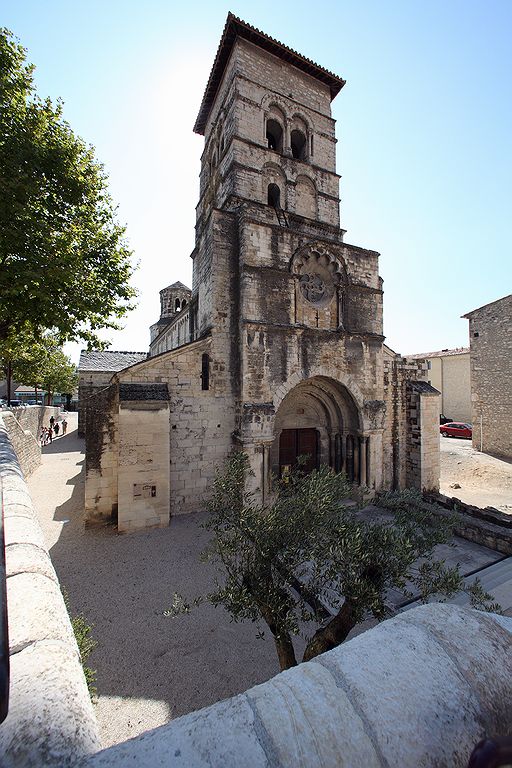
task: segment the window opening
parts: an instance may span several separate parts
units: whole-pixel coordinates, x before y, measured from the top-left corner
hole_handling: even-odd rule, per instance
[[[268,148],[276,151],[281,152],[282,150],[282,136],[283,132],[280,124],[275,120],[271,119],[267,121],[266,132],[266,136],[268,144]]]
[[[180,302],[179,298],[176,298],[175,303],[175,310],[176,312],[180,310]]]
[[[187,305],[187,304],[186,300],[183,300],[181,306],[183,310]]]
[[[291,133],[291,145],[292,155],[294,159],[304,160],[306,156],[306,137],[301,131],[297,130],[293,130]]]
[[[204,353],[202,356],[202,367],[201,372],[202,390],[209,390],[209,379],[210,359],[208,354]]]
[[[310,142],[310,153],[312,157],[313,155],[313,147],[314,149],[313,140],[313,135],[311,135]]]
[[[268,205],[272,206],[275,208],[280,208],[280,188],[275,184],[273,183],[268,185]]]

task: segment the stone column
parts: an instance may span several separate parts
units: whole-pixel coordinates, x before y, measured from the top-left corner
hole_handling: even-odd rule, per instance
[[[336,469],[336,435],[332,433],[328,433],[329,441],[329,466],[334,469]]]
[[[359,477],[359,484],[363,486],[367,486],[367,460],[366,462],[367,454],[367,436],[360,436],[359,439],[360,468]]]
[[[263,454],[262,459],[262,471],[261,488],[262,504],[267,501],[271,488],[271,468],[270,453],[272,442],[267,442],[262,444],[262,450]]]

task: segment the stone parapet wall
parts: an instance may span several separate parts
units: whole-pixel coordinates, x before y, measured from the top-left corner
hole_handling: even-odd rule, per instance
[[[48,426],[50,417],[58,418],[61,408],[50,406],[43,407],[35,406],[20,406],[13,411],[7,410],[1,412],[0,419],[4,424],[24,475],[28,476],[41,464],[41,450],[38,438],[42,426]]]
[[[483,736],[508,733],[511,725],[512,677],[512,619],[440,604],[433,604],[412,610],[386,622],[326,654],[286,672],[231,699],[183,717],[128,742],[115,746],[81,762],[82,768],[102,768],[131,765],[141,768],[191,766],[195,768],[268,768],[275,765],[281,768],[399,766],[422,766],[428,768],[466,768],[472,749]]]
[[[491,507],[483,509],[468,504],[455,497],[448,497],[437,493],[427,495],[426,498],[445,509],[456,513],[457,517],[454,533],[465,539],[490,548],[505,555],[512,555],[512,516]]]
[[[100,747],[97,726],[80,662],[79,653],[56,574],[52,565],[22,472],[5,427],[0,423],[0,494],[2,498],[5,526],[7,592],[10,650],[10,695],[9,714],[0,728],[0,762],[3,768],[37,768],[70,766],[83,756],[96,752]]]

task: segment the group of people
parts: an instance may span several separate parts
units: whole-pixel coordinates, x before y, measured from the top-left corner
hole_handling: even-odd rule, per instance
[[[62,435],[65,435],[67,430],[67,422],[65,418],[59,423],[53,416],[51,416],[48,427],[42,427],[40,434],[40,442],[42,446],[52,443],[53,437],[58,437],[60,431],[62,426]]]

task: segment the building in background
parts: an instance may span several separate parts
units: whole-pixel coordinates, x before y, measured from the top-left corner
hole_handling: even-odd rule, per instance
[[[439,413],[454,421],[470,423],[472,418],[471,407],[470,364],[470,355],[469,348],[444,349],[439,351],[420,354],[408,355],[408,359],[419,360],[426,360],[428,365],[428,380],[441,394],[439,401]]]
[[[512,460],[512,294],[467,313],[463,316],[469,320],[472,419],[473,427],[473,447],[501,458]]]

